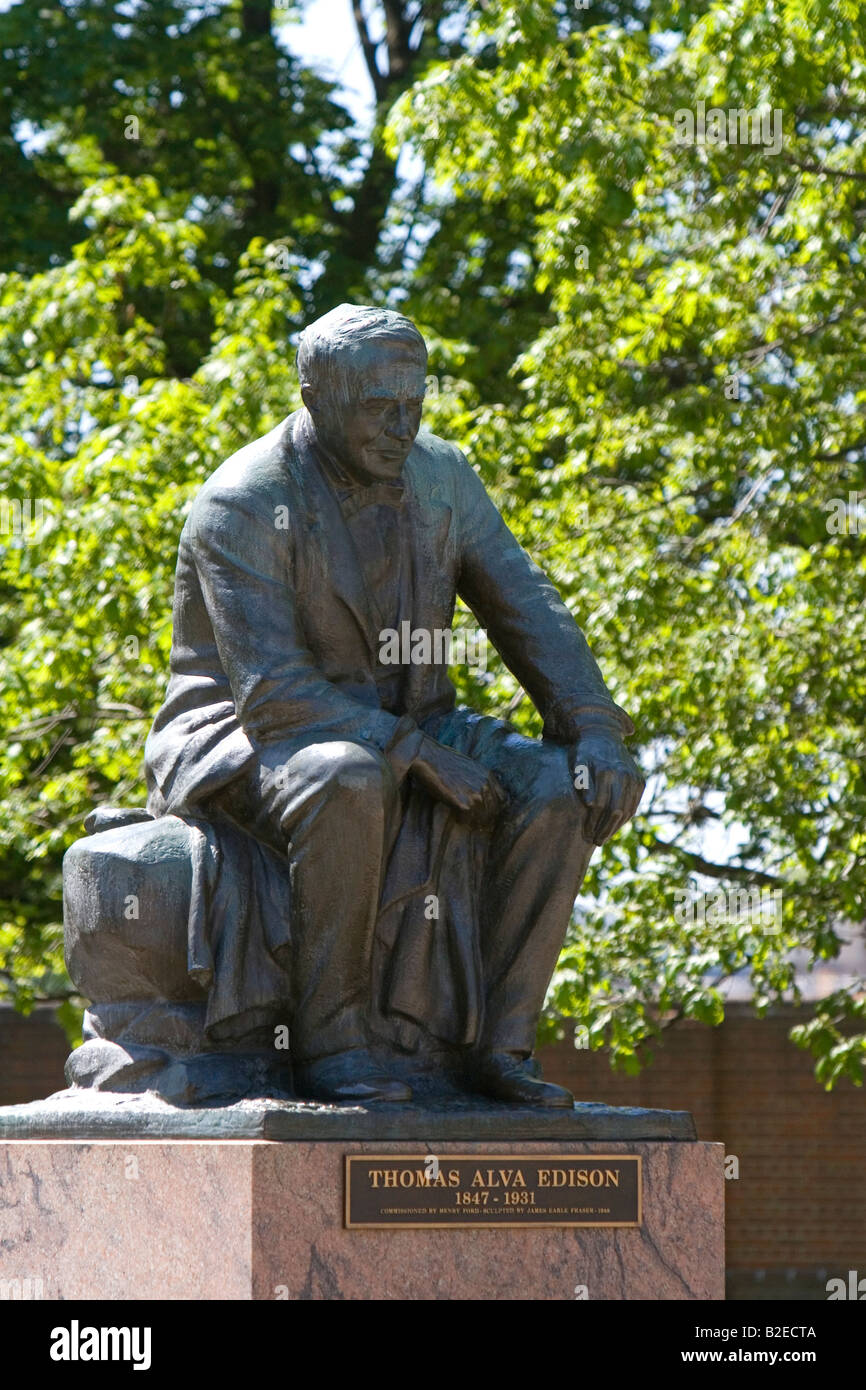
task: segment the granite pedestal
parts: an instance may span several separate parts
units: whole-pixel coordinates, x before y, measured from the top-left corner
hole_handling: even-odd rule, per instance
[[[24,1139],[0,1141],[0,1288],[5,1296],[55,1299],[408,1300],[703,1300],[724,1298],[724,1188],[722,1144],[670,1140],[614,1141],[406,1141],[118,1139]],[[344,1155],[378,1154],[497,1155],[642,1156],[642,1224],[633,1228],[458,1229],[346,1229],[344,1222]]]

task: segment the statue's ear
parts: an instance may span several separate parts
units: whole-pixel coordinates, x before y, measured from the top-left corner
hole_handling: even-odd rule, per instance
[[[306,385],[301,387],[301,394],[304,405],[311,414],[315,414],[320,407],[320,402],[319,393],[310,386]]]

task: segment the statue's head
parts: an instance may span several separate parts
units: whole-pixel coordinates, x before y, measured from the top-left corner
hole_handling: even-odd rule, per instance
[[[353,475],[363,479],[398,477],[419,429],[425,388],[427,349],[421,334],[408,318],[390,310],[343,304],[316,320],[301,335],[297,360],[303,401],[313,419],[319,441]]]

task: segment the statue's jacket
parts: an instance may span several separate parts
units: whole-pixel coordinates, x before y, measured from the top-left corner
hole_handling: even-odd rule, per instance
[[[189,972],[209,990],[208,1025],[214,1039],[232,1035],[290,1013],[290,983],[286,978],[291,922],[288,880],[276,855],[204,814],[202,806],[253,763],[258,750],[275,743],[286,756],[312,743],[348,739],[383,752],[404,789],[402,821],[387,866],[377,933],[377,1008],[390,1034],[410,1047],[419,1026],[450,1042],[471,1042],[477,1034],[482,1006],[476,900],[486,841],[405,777],[424,730],[470,755],[480,726],[493,722],[457,706],[445,663],[410,663],[404,673],[400,709],[382,709],[378,684],[382,620],[315,442],[310,416],[302,409],[218,467],[197,495],[181,535],[176,576],[169,685],[145,747],[150,814],[180,816],[201,836],[190,917]],[[559,594],[511,534],[471,465],[456,447],[421,429],[405,464],[404,549],[412,630],[449,631],[459,594],[543,716],[545,739],[572,741],[582,712],[603,709],[628,733],[631,721],[612,700],[583,635]],[[430,922],[422,906],[434,892],[448,919]],[[237,893],[237,875],[250,877],[250,892]]]

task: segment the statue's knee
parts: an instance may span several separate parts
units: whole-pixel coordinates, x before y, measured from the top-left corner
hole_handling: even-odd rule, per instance
[[[580,794],[571,769],[568,750],[558,745],[539,744],[523,775],[520,795],[512,800],[517,802],[523,817],[529,822],[542,824],[551,831],[572,830],[576,836],[581,837],[587,814],[587,807]]]
[[[349,802],[366,814],[387,808],[396,793],[396,783],[387,759],[376,750],[350,741],[334,741],[307,749],[306,772],[322,785],[330,801]]]
[[[568,814],[578,803],[567,750],[557,745],[538,744],[527,775],[523,800],[525,805],[532,806],[537,812],[545,809],[560,810]]]

